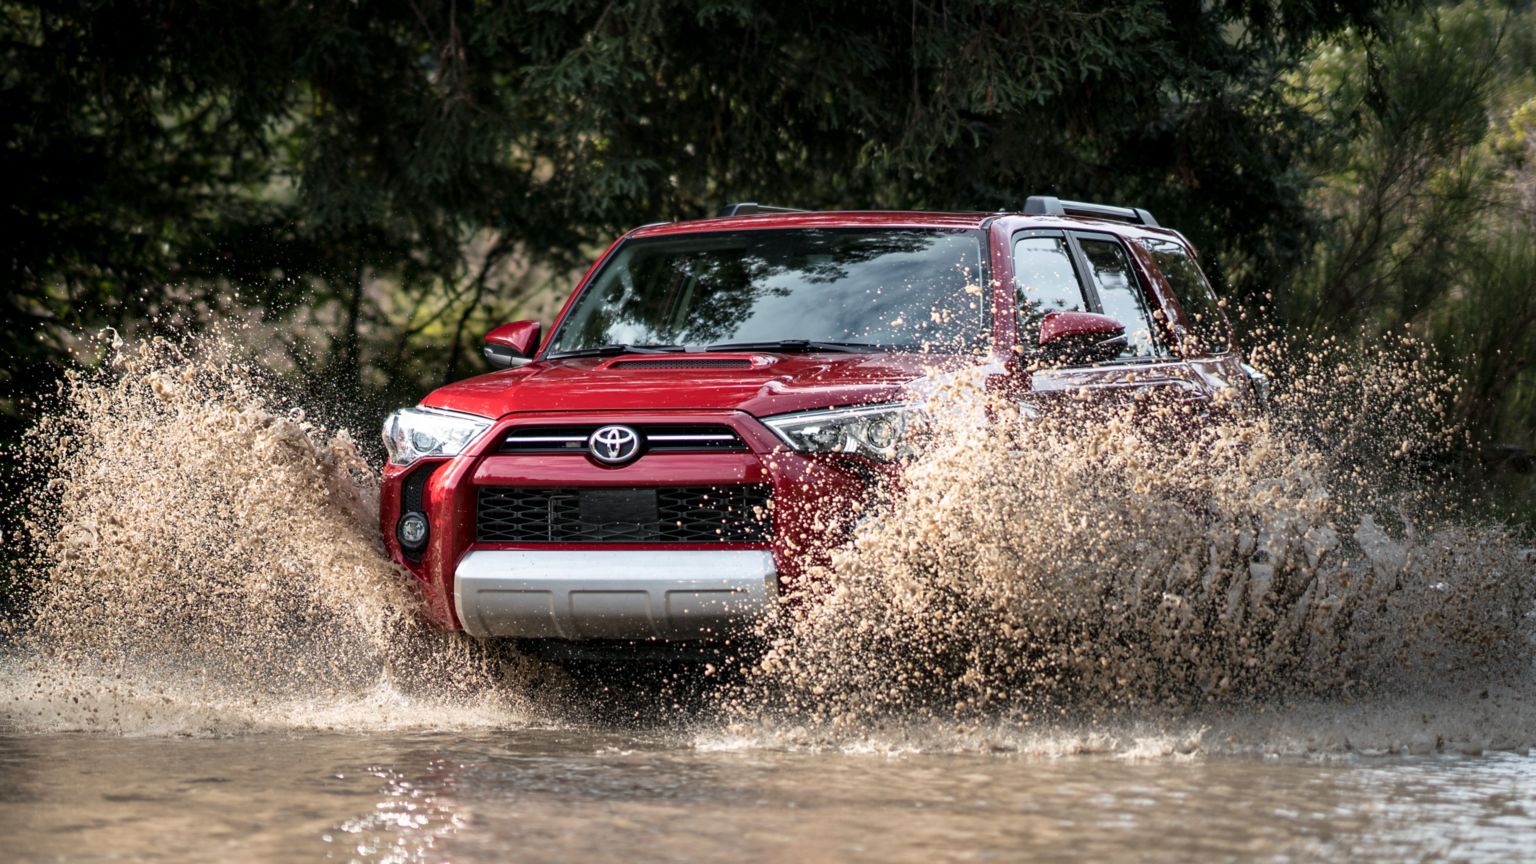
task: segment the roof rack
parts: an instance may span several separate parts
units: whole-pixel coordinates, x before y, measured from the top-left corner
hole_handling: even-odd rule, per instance
[[[763,205],[753,202],[741,202],[727,205],[718,212],[717,218],[737,216],[745,216],[778,213],[793,213],[810,212],[803,209]]]
[[[1141,208],[1131,208],[1075,201],[1069,201],[1050,196],[1028,196],[1023,211],[1026,215],[1084,216],[1122,221],[1154,227],[1161,227],[1149,211]]]

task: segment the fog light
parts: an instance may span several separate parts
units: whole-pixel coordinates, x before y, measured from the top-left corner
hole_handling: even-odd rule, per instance
[[[424,515],[413,511],[402,516],[397,524],[397,537],[402,547],[412,551],[420,549],[425,545],[428,534],[428,523]]]

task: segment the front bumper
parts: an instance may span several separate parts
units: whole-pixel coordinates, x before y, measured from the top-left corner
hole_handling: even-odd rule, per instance
[[[827,563],[830,550],[847,541],[878,466],[852,465],[853,457],[808,455],[787,451],[768,428],[742,412],[677,411],[669,412],[533,412],[504,416],[486,436],[457,457],[418,462],[404,469],[386,465],[380,505],[381,530],[388,554],[417,579],[429,621],[439,628],[486,636],[565,639],[693,639],[737,626],[805,584],[814,569]],[[482,489],[556,489],[578,494],[583,490],[755,486],[771,488],[772,534],[762,542],[697,542],[704,538],[592,542],[553,533],[543,542],[486,536],[480,522]],[[519,453],[500,450],[500,439],[523,427],[596,423],[626,422],[633,425],[708,423],[730,426],[746,445],[731,451],[651,452],[622,467],[602,466],[580,453]],[[426,547],[409,555],[400,547],[395,528],[404,508],[424,512],[431,526]]]
[[[466,553],[455,572],[455,604],[466,633],[479,637],[688,640],[729,634],[756,619],[777,599],[777,575],[772,553],[766,550],[475,550]]]

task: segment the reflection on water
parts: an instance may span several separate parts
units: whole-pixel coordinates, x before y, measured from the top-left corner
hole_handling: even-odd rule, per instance
[[[984,755],[878,755],[702,750],[658,737],[562,729],[398,736],[257,736],[228,739],[124,739],[76,735],[0,736],[0,828],[12,860],[184,859],[429,861],[650,860],[1144,860],[1316,858],[1393,861],[1430,858],[1527,860],[1536,855],[1536,757],[1523,754],[1372,758],[1328,762],[1218,758],[1139,760],[1097,756],[1039,759]]]

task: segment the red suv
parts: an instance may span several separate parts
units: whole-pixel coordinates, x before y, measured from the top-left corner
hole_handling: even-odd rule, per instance
[[[859,502],[899,468],[914,400],[911,385],[934,366],[977,367],[990,386],[1039,399],[1057,391],[1158,389],[1186,401],[1261,397],[1262,378],[1240,360],[1218,303],[1185,239],[1142,210],[1031,197],[1021,213],[808,212],[738,203],[712,219],[643,226],[615,241],[583,278],[544,339],[538,322],[507,323],[488,334],[484,351],[496,371],[449,385],[388,418],[381,524],[388,553],[419,580],[433,623],[484,638],[684,640],[716,635],[759,614],[853,531]]]

